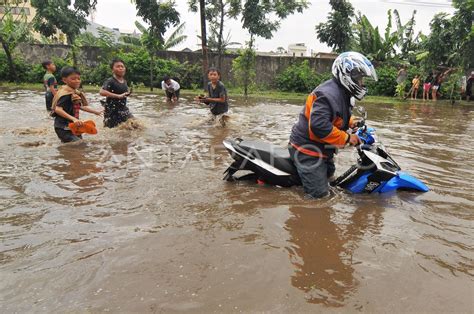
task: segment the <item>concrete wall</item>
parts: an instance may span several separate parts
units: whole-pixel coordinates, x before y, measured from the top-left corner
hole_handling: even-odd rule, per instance
[[[27,62],[32,63],[40,63],[44,61],[49,59],[56,58],[66,59],[71,52],[71,47],[67,45],[54,44],[50,45],[36,44],[20,44],[16,49],[16,53],[22,56]],[[89,66],[96,66],[101,52],[100,48],[94,47],[88,47],[84,49],[80,49],[78,53],[78,62],[84,65]]]
[[[302,57],[295,58],[290,56],[257,56],[256,63],[257,82],[260,84],[269,85],[273,84],[275,76],[296,60],[300,61],[307,60],[312,68],[319,72],[324,72],[329,71],[333,61],[333,58],[324,58]],[[45,60],[55,57],[65,59],[71,51],[70,46],[64,45],[21,44],[17,49],[17,53],[23,56],[26,61],[32,63],[40,63]],[[188,62],[192,64],[201,63],[201,53],[177,51],[158,51],[157,56],[164,59],[173,59],[183,63]],[[101,52],[99,48],[95,47],[87,47],[79,50],[78,57],[80,63],[87,66],[96,66]],[[223,56],[221,69],[222,79],[226,82],[233,82],[232,67],[232,61],[239,55],[233,54],[227,54]],[[217,66],[218,62],[217,54],[209,53],[209,66]]]

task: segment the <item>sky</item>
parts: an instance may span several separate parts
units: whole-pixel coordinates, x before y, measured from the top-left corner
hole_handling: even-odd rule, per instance
[[[308,8],[302,13],[295,14],[282,21],[279,30],[275,32],[273,38],[268,40],[257,37],[256,43],[257,51],[275,51],[279,46],[287,49],[289,44],[300,43],[305,43],[308,48],[308,52],[328,52],[332,50],[316,38],[315,25],[326,21],[330,9],[329,0],[311,0]],[[371,23],[383,31],[387,22],[387,10],[392,9],[398,9],[403,24],[411,17],[413,10],[417,10],[415,30],[429,34],[429,23],[434,15],[440,12],[453,13],[454,9],[450,6],[451,0],[352,0],[351,2],[355,9],[366,15]],[[141,19],[136,17],[136,10],[130,0],[98,0],[94,18],[95,22],[107,27],[123,30],[135,30],[134,22]],[[187,47],[194,50],[199,48],[197,36],[200,32],[200,26],[199,13],[190,12],[187,5],[187,0],[175,0],[181,21],[186,23],[185,35],[189,36],[186,41],[172,50],[181,50]],[[225,25],[226,32],[230,31],[232,41],[243,43],[249,40],[248,32],[242,29],[240,20],[226,20]]]

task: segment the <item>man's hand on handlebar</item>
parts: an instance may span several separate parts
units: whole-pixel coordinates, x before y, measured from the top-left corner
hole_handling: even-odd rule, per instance
[[[357,131],[358,128],[362,127],[365,123],[364,119],[360,118],[354,118],[352,122],[349,126],[349,127],[355,131]]]
[[[349,134],[350,137],[348,143],[352,146],[356,146],[362,144],[362,142],[360,138],[355,134]]]

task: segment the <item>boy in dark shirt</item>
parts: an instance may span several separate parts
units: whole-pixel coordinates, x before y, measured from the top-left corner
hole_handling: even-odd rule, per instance
[[[45,94],[46,108],[49,113],[51,111],[52,103],[53,99],[57,92],[58,86],[57,87],[57,82],[55,76],[52,74],[56,71],[56,67],[55,65],[52,61],[48,60],[42,63],[42,67],[46,70],[46,72],[43,78],[43,84],[45,88]]]
[[[83,93],[77,90],[81,84],[80,72],[76,69],[72,67],[64,67],[61,72],[61,78],[66,85],[62,86],[58,91],[55,96],[52,103],[52,109],[55,114],[55,119],[54,123],[55,131],[63,143],[77,141],[83,138],[79,135],[75,136],[69,128],[69,123],[72,122],[77,126],[82,126],[84,122],[79,119],[79,111],[81,110],[98,115],[102,115],[102,110],[97,110],[88,106],[88,103]]]
[[[100,95],[106,97],[105,111],[104,116],[104,126],[110,128],[115,127],[133,117],[127,105],[127,98],[131,93],[128,87],[127,82],[124,78],[126,71],[125,63],[120,59],[113,59],[110,65],[113,73],[112,77],[111,77],[105,81],[100,91]]]
[[[208,77],[209,81],[207,88],[208,93],[208,97],[204,97],[200,96],[195,99],[199,101],[208,105],[209,105],[211,114],[214,121],[218,121],[222,126],[225,126],[229,116],[225,114],[228,112],[228,100],[227,93],[226,89],[224,85],[220,80],[220,72],[215,68],[210,67],[208,71]]]

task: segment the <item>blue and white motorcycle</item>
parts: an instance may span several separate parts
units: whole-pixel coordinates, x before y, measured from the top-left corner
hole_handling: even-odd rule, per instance
[[[404,172],[385,149],[383,145],[376,140],[375,129],[365,126],[366,113],[363,107],[361,110],[364,114],[364,119],[360,122],[357,134],[363,143],[357,147],[359,157],[356,163],[334,181],[330,185],[343,188],[353,193],[373,193],[378,192],[383,193],[396,190],[408,190],[426,192],[430,189],[419,180]],[[259,140],[250,140],[237,139],[233,140],[225,140],[223,144],[235,161],[226,169],[224,180],[228,181],[241,180],[253,180],[257,182],[272,185],[286,187],[301,185],[301,181],[289,153],[288,149],[275,146],[269,143]],[[235,173],[242,170],[247,171],[247,175],[239,176]]]

